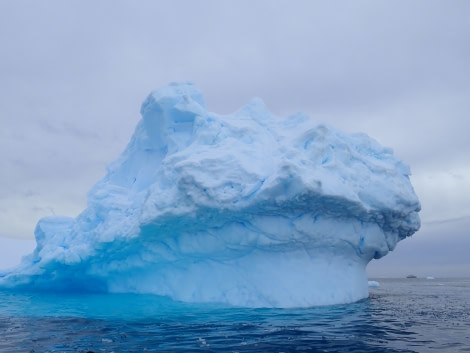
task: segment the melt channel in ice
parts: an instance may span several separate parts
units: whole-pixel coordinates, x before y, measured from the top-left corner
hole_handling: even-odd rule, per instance
[[[173,83],[150,94],[141,107],[142,118],[122,155],[108,166],[106,176],[89,191],[87,208],[76,218],[54,216],[40,219],[35,230],[37,248],[15,268],[0,275],[0,286],[31,290],[153,293],[188,302],[215,302],[247,307],[301,307],[353,302],[368,296],[368,284],[365,269],[369,261],[380,258],[395,248],[397,242],[419,230],[419,202],[410,183],[408,166],[393,156],[392,150],[381,146],[365,134],[347,134],[298,114],[285,118],[273,116],[258,98],[231,115],[221,115],[207,112],[201,92],[191,83]]]

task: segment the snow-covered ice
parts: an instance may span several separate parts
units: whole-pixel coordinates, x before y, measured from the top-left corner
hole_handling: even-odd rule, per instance
[[[392,150],[381,146],[365,134],[346,134],[301,114],[283,118],[273,116],[259,99],[255,99],[231,115],[220,115],[208,112],[201,93],[192,83],[174,83],[151,93],[141,106],[142,117],[128,145],[119,158],[108,166],[107,173],[88,193],[88,207],[76,218],[54,216],[40,219],[35,230],[37,248],[15,268],[0,275],[0,286],[53,291],[96,291],[153,293],[191,302],[218,302],[250,307],[299,307],[352,302],[368,296],[368,284],[365,268],[370,260],[380,258],[395,248],[397,242],[419,230],[419,202],[410,183],[408,166],[393,156]]]

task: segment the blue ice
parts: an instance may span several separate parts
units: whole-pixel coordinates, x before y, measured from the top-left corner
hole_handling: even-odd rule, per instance
[[[260,99],[255,99],[233,114],[221,115],[207,112],[202,94],[192,83],[172,83],[151,93],[142,105],[142,116],[129,143],[119,158],[108,166],[106,175],[89,191],[87,208],[76,218],[46,217],[38,222],[35,232],[37,248],[14,269],[1,275],[0,285],[4,287],[53,291],[135,293],[150,293],[188,302],[210,302],[249,307],[302,307],[354,302],[368,296],[368,283],[365,268],[372,259],[384,256],[400,241],[418,231],[420,203],[409,180],[410,168],[394,156],[391,149],[383,147],[365,134],[347,134],[300,114],[285,118],[273,116]]]

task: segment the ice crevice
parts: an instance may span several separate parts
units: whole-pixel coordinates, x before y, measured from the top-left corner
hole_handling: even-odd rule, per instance
[[[47,217],[38,222],[35,232],[37,248],[14,269],[0,274],[0,286],[15,289],[58,291],[90,291],[152,293],[190,302],[216,302],[239,306],[262,307],[300,307],[353,302],[368,296],[368,286],[365,269],[371,259],[385,256],[401,240],[415,233],[420,227],[419,215],[420,203],[409,180],[410,169],[393,155],[393,151],[364,134],[346,134],[326,124],[316,122],[302,113],[285,118],[274,116],[258,98],[232,114],[220,115],[207,111],[202,94],[192,83],[182,82],[168,85],[151,93],[141,106],[142,118],[123,153],[108,166],[106,175],[89,190],[87,208],[75,218]]]

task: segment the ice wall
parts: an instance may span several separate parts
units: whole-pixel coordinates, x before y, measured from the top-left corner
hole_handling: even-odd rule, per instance
[[[77,218],[49,217],[40,220],[35,231],[37,247],[16,269],[1,275],[0,285],[22,289],[76,291],[99,291],[152,293],[169,296],[177,300],[200,302],[221,302],[243,306],[295,307],[352,302],[368,296],[368,283],[364,269],[370,260],[384,256],[400,241],[418,230],[420,205],[409,180],[410,168],[394,157],[391,149],[383,147],[364,134],[346,134],[301,114],[283,118],[273,116],[258,98],[231,115],[218,115],[207,111],[202,95],[192,83],[173,83],[150,94],[141,107],[142,117],[127,147],[119,158],[108,166],[107,175],[89,191],[88,206]]]

